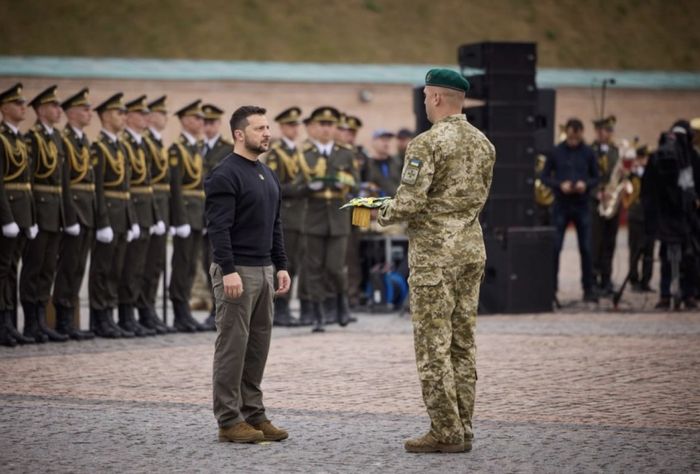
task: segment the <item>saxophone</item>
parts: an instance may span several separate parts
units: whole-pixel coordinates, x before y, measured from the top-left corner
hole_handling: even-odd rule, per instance
[[[619,210],[622,200],[625,195],[631,195],[634,191],[633,186],[627,177],[627,173],[623,166],[623,162],[630,157],[630,151],[632,154],[632,158],[634,158],[635,149],[629,145],[626,141],[623,141],[620,156],[615,165],[611,173],[609,182],[603,189],[601,198],[598,207],[598,213],[602,218],[609,219],[616,215]]]

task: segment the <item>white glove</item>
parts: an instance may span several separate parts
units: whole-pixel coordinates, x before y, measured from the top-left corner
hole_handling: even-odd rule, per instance
[[[208,232],[206,225],[205,227],[203,227],[202,231],[202,235],[207,235],[207,231]]]
[[[342,182],[340,181],[336,181],[335,183],[334,181],[334,187],[339,190],[343,190],[346,185]]]
[[[134,234],[132,229],[129,229],[127,232],[126,240],[128,244],[129,243],[134,240]]]
[[[191,232],[191,227],[188,223],[183,225],[175,227],[176,233],[176,235],[181,238],[188,238]]]
[[[4,237],[9,238],[15,238],[19,235],[20,229],[16,222],[11,222],[2,226],[2,233]]]
[[[39,225],[35,224],[30,227],[31,228],[26,229],[26,234],[29,240],[31,240],[35,239],[38,234],[39,230],[38,226]]]
[[[134,240],[135,239],[139,239],[139,238],[141,234],[140,226],[137,224],[132,224],[131,230],[132,230]]]
[[[166,231],[165,223],[161,220],[160,220],[151,228],[151,232],[152,236],[154,234],[160,236],[164,235]]]
[[[79,223],[76,223],[72,225],[64,228],[64,232],[69,235],[73,236],[77,236],[79,235],[81,230],[80,227]]]
[[[312,190],[313,191],[317,191],[321,190],[324,186],[324,182],[319,180],[315,180],[317,181],[312,181],[308,184],[308,188]]]
[[[169,229],[169,235],[173,237],[176,235],[176,228],[172,226],[170,226]]]
[[[96,238],[99,242],[107,244],[111,243],[114,237],[113,231],[111,227],[105,227],[97,230],[96,233]]]

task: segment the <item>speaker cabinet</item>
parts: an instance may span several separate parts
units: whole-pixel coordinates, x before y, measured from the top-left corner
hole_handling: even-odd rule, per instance
[[[535,43],[513,42],[483,42],[474,44],[466,44],[458,47],[458,62],[461,68],[474,68],[483,69],[488,73],[535,73],[537,58],[537,49]]]
[[[514,314],[521,313],[549,312],[553,311],[554,289],[555,232],[553,227],[532,227],[530,228],[511,228],[499,235],[487,235],[485,242],[487,256],[484,279],[481,288],[479,302],[479,314],[510,313]]]
[[[521,102],[532,103],[537,100],[538,92],[536,86],[534,74],[528,73],[526,74],[484,74],[472,76],[467,78],[470,83],[470,90],[467,97],[492,102]]]

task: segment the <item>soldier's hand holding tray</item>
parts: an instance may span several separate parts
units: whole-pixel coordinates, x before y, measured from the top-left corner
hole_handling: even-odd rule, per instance
[[[345,204],[339,209],[353,208],[352,224],[364,228],[369,228],[371,217],[371,210],[379,208],[383,205],[384,202],[392,198],[388,197],[356,197]]]

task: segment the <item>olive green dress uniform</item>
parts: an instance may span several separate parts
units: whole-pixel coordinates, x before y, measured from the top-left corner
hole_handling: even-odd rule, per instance
[[[25,316],[25,336],[36,337],[43,333],[52,341],[64,341],[69,338],[46,327],[46,306],[49,300],[56,272],[57,258],[61,237],[61,230],[78,222],[74,206],[70,198],[69,182],[70,178],[70,166],[66,158],[61,133],[56,129],[49,130],[44,124],[39,122],[25,135],[31,167],[36,217],[39,231],[35,239],[29,241],[23,252],[19,292]],[[43,104],[59,102],[55,93],[57,86],[51,86],[36,97],[30,104],[36,108]]]
[[[331,284],[336,295],[338,313],[341,324],[346,324],[349,317],[347,297],[347,277],[345,269],[345,260],[351,225],[348,213],[339,210],[346,200],[350,191],[356,189],[358,178],[354,154],[351,147],[333,143],[329,155],[325,156],[314,143],[306,141],[303,146],[300,164],[300,168],[307,182],[321,180],[325,183],[322,189],[315,191],[307,189],[307,207],[304,222],[304,230],[307,250],[303,258],[303,267],[307,274],[308,290],[317,324],[323,319],[324,313],[322,305],[328,294],[327,283]],[[338,122],[339,112],[331,107],[320,107],[312,113],[310,120]],[[343,183],[342,187],[338,188],[338,183]]]
[[[597,191],[606,187],[610,181],[612,173],[619,159],[619,148],[611,143],[607,147],[595,141],[592,146],[598,160],[600,181],[598,187],[591,191],[591,245],[594,280],[597,286],[604,291],[612,291],[612,285],[611,279],[612,273],[612,264],[616,243],[616,238],[619,227],[619,211],[609,218],[602,217],[598,211],[599,201],[596,196]],[[595,127],[614,127],[616,120],[614,115],[594,122]]]
[[[380,209],[378,219],[381,226],[406,221],[409,241],[410,293],[416,362],[424,400],[431,422],[430,435],[407,443],[407,450],[424,448],[430,438],[457,450],[463,450],[471,447],[476,375],[475,326],[479,292],[486,256],[482,232],[478,217],[488,197],[495,160],[495,148],[480,131],[466,121],[464,114],[458,113],[435,122],[431,128],[411,141],[408,147],[401,182],[394,198],[386,201]],[[457,72],[440,69],[428,71],[425,84],[468,90],[468,82]]]
[[[31,340],[25,341],[23,336],[16,331],[17,287],[17,274],[18,262],[25,244],[27,231],[35,222],[33,199],[31,191],[31,182],[30,165],[26,145],[19,130],[15,131],[11,126],[3,122],[0,126],[0,226],[15,222],[21,231],[15,238],[6,237],[0,232],[0,326],[4,326],[8,333],[5,338],[9,345],[14,345],[13,342],[31,342]],[[22,95],[22,84],[18,83],[0,94],[0,104],[26,101]]]
[[[56,310],[57,330],[76,339],[91,338],[91,334],[80,331],[73,327],[75,308],[79,306],[79,293],[87,265],[87,259],[94,240],[96,199],[95,194],[95,179],[90,156],[90,143],[84,131],[81,135],[68,123],[63,131],[62,137],[67,161],[70,168],[69,197],[74,206],[78,222],[81,228],[79,234],[75,236],[64,233],[61,238],[57,269],[52,301]],[[89,90],[86,88],[64,101],[61,105],[64,110],[78,106],[89,106],[88,98]]]
[[[197,255],[201,245],[204,222],[204,202],[202,144],[199,140],[192,144],[185,135],[181,134],[175,143],[171,145],[168,151],[171,176],[171,192],[174,205],[182,205],[182,211],[173,215],[172,225],[176,227],[189,224],[191,228],[191,234],[186,238],[175,236],[172,260],[172,268],[169,292],[175,315],[176,328],[184,331],[207,330],[204,326],[196,322],[192,316],[189,307],[191,291],[197,267]],[[201,101],[197,100],[177,112],[178,116],[191,114],[202,115]]]
[[[227,156],[233,152],[233,142],[219,135],[213,144],[205,141],[203,156],[204,169],[203,174],[203,180],[211,171],[211,170]],[[210,294],[211,308],[210,315],[205,323],[210,329],[215,330],[215,301],[210,273],[210,269],[212,258],[210,245],[208,236],[204,232],[202,238],[201,257],[202,267],[206,276],[207,284],[207,290]],[[212,104],[204,104],[202,110],[205,121],[210,120],[217,120],[221,118],[224,112],[222,109]]]
[[[130,163],[124,143],[117,137],[112,137],[103,129],[91,147],[92,163],[95,175],[96,209],[96,229],[110,227],[115,235],[110,243],[104,243],[96,239],[92,249],[89,278],[89,292],[92,328],[98,335],[107,337],[134,336],[128,331],[124,331],[115,324],[113,316],[114,309],[119,303],[118,292],[121,276],[124,269],[127,246],[127,233],[136,221],[131,204],[129,191],[131,175]],[[123,94],[117,93],[95,109],[99,112],[103,110],[116,109],[125,110],[122,100]]]
[[[303,245],[303,228],[305,219],[307,190],[304,176],[300,169],[301,149],[296,146],[292,146],[282,138],[274,141],[265,157],[265,163],[277,175],[281,189],[281,208],[280,212],[283,229],[284,243],[288,261],[288,271],[293,281],[299,274]],[[275,322],[279,324],[288,325],[292,322],[289,307],[290,293],[275,297]],[[274,120],[279,123],[299,123],[301,116],[301,109],[297,107],[291,107],[277,115]]]
[[[131,176],[129,185],[130,203],[133,210],[136,223],[140,228],[139,236],[127,243],[126,264],[122,273],[118,291],[119,299],[119,323],[122,328],[134,332],[137,336],[154,335],[155,330],[142,327],[134,318],[134,308],[145,279],[145,265],[151,236],[150,229],[162,220],[153,198],[153,190],[151,184],[151,161],[150,150],[142,136],[137,137],[130,130],[126,129],[119,135],[125,147],[131,171]],[[127,112],[135,112],[148,113],[145,94],[126,104]]]
[[[167,233],[162,235],[152,235],[150,239],[146,257],[144,276],[136,304],[138,308],[140,323],[148,327],[154,327],[161,332],[169,330],[158,317],[155,309],[159,280],[165,268]],[[167,229],[172,224],[171,214],[178,211],[182,206],[171,206],[170,193],[170,170],[167,151],[163,144],[161,136],[148,129],[144,135],[144,139],[149,152],[147,156],[151,158],[150,163],[151,186],[153,190],[153,200]],[[167,113],[165,101],[167,96],[163,96],[147,104],[151,113],[157,112]],[[182,220],[179,216],[176,220]]]

